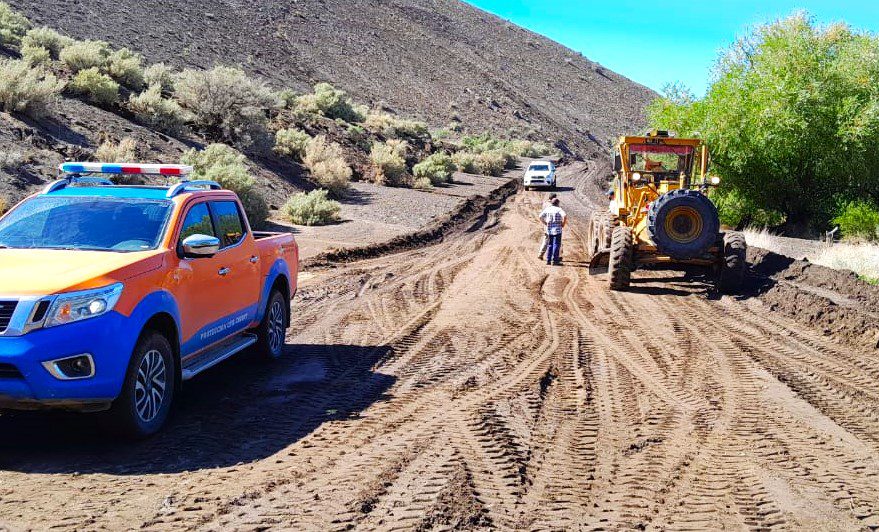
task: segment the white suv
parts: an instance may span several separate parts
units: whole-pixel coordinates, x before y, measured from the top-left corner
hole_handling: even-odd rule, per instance
[[[543,187],[556,188],[556,168],[552,162],[548,161],[533,161],[529,166],[525,172],[523,179],[523,184],[526,190],[532,187]]]

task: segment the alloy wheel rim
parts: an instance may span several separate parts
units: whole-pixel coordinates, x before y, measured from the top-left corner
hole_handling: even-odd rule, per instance
[[[135,385],[135,405],[138,416],[143,422],[150,422],[157,417],[164,403],[167,384],[166,366],[164,359],[158,350],[149,350],[141,361],[138,370]]]
[[[279,301],[275,301],[270,308],[268,328],[269,338],[269,346],[273,354],[279,353],[284,341],[285,332],[284,315],[282,305]]]

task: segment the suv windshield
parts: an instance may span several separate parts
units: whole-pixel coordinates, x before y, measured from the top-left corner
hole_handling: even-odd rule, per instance
[[[629,146],[630,158],[630,170],[640,172],[663,173],[673,172],[678,173],[683,172],[689,174],[692,163],[694,148],[691,146],[657,145],[638,144]]]
[[[549,171],[550,169],[548,165],[542,164],[544,165],[533,165],[528,168],[532,171]]]
[[[141,200],[95,197],[38,196],[22,203],[0,220],[0,247],[39,249],[74,249],[125,252],[149,250],[158,247],[172,207],[171,201]]]

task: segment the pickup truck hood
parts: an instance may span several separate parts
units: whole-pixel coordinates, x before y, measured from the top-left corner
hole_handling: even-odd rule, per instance
[[[545,178],[551,175],[551,172],[539,171],[529,171],[531,172],[526,172],[526,176],[528,177],[532,177]]]
[[[160,250],[124,253],[92,251],[52,250],[40,249],[0,249],[0,296],[48,295],[56,293],[104,286],[114,282],[123,281],[156,269],[162,265],[164,252]]]

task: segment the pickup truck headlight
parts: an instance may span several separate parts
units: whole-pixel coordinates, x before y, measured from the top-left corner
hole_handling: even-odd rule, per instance
[[[99,316],[113,310],[123,291],[123,283],[117,283],[103,288],[66,293],[57,296],[48,311],[44,327],[57,326]]]

